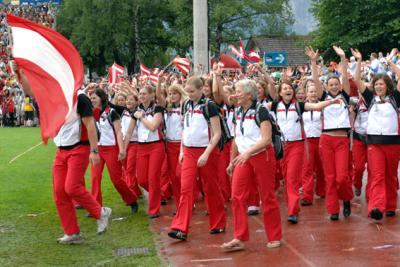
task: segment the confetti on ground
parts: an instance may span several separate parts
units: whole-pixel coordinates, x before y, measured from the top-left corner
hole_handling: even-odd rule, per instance
[[[353,247],[345,249],[341,250],[343,251],[348,252],[351,252],[355,250],[355,248]]]
[[[377,246],[373,247],[374,250],[381,250],[393,248],[399,248],[400,246],[400,245],[396,245],[388,244],[387,245]]]

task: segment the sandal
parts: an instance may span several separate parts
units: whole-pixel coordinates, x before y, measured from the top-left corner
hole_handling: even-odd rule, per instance
[[[279,241],[271,241],[267,243],[267,248],[277,248],[281,246],[281,241],[277,240]]]
[[[225,252],[229,252],[240,251],[245,249],[244,244],[243,242],[237,239],[233,239],[233,240],[227,243],[224,243],[221,247]]]

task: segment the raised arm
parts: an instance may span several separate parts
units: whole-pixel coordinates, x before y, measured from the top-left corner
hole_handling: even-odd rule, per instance
[[[212,91],[215,103],[220,106],[223,101],[223,95],[224,97],[222,82],[222,71],[221,67],[218,63],[214,63],[213,66],[213,73],[212,78],[213,82],[212,87]]]
[[[333,47],[333,48],[338,56],[340,57],[341,61],[340,63],[342,71],[342,88],[349,96],[350,94],[350,85],[347,72],[348,65],[344,51],[340,47],[334,46]]]
[[[317,59],[319,58],[319,54],[317,49],[315,52],[311,46],[306,46],[305,49],[305,54],[310,58],[311,64],[312,76],[317,92],[317,96],[319,100],[322,96],[323,92],[323,87],[320,80],[319,79],[318,72]]]
[[[308,102],[304,104],[304,106],[305,110],[309,111],[310,110],[320,110],[332,104],[339,104],[343,101],[340,99],[333,99],[331,100],[321,101],[317,103],[310,103]]]
[[[158,82],[156,88],[156,98],[159,105],[165,108],[166,106],[166,100],[162,92],[162,90],[161,85],[164,79],[163,78],[163,71],[160,71],[159,75],[158,76]]]
[[[362,55],[357,49],[353,49],[351,48],[352,55],[354,56],[357,61],[355,73],[355,82],[360,93],[362,93],[365,91],[366,87],[365,82],[362,80],[361,75],[361,69]]]
[[[270,97],[274,100],[278,99],[277,98],[277,94],[275,88],[275,83],[273,79],[270,76],[262,67],[260,64],[254,64],[254,67],[261,73],[261,77],[267,82],[268,89],[268,93]]]

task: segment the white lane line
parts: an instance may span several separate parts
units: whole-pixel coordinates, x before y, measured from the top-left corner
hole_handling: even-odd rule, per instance
[[[191,262],[205,262],[220,261],[229,261],[233,259],[231,258],[212,258],[210,259],[199,259],[191,260]]]
[[[12,159],[10,160],[8,164],[10,164],[16,160],[20,157],[26,154],[36,148],[42,144],[42,142],[41,142],[36,145],[30,148],[24,152],[18,155]]]

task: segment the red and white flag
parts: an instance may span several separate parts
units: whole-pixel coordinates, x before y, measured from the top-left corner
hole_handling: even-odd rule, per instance
[[[186,58],[182,58],[178,56],[174,58],[172,62],[177,68],[185,74],[188,74],[190,72],[191,68],[191,62],[190,60]]]
[[[151,73],[148,77],[152,83],[153,82],[155,84],[157,84],[159,79],[158,74],[153,72],[154,73]]]
[[[15,16],[7,14],[7,21],[12,33],[13,46],[12,49],[12,54],[16,62],[25,75],[31,87],[39,106],[40,110],[41,132],[43,141],[46,143],[49,138],[55,136],[61,127],[73,112],[76,108],[77,98],[77,92],[81,87],[83,82],[84,72],[82,60],[76,48],[63,36],[59,33],[49,28]]]
[[[248,60],[250,61],[257,62],[257,64],[260,60],[261,59],[259,54],[253,50],[251,50],[248,56]]]
[[[109,78],[109,84],[114,87],[114,85],[119,83],[123,81],[123,79],[125,68],[115,63],[109,68],[109,74],[108,72]]]
[[[142,75],[147,75],[147,76],[151,74],[151,70],[144,65],[142,64],[140,64],[141,75],[144,76]]]
[[[249,61],[249,57],[246,52],[244,48],[242,40],[240,40],[240,51],[239,51],[232,45],[229,46],[234,54],[240,58],[247,61],[248,59]]]

